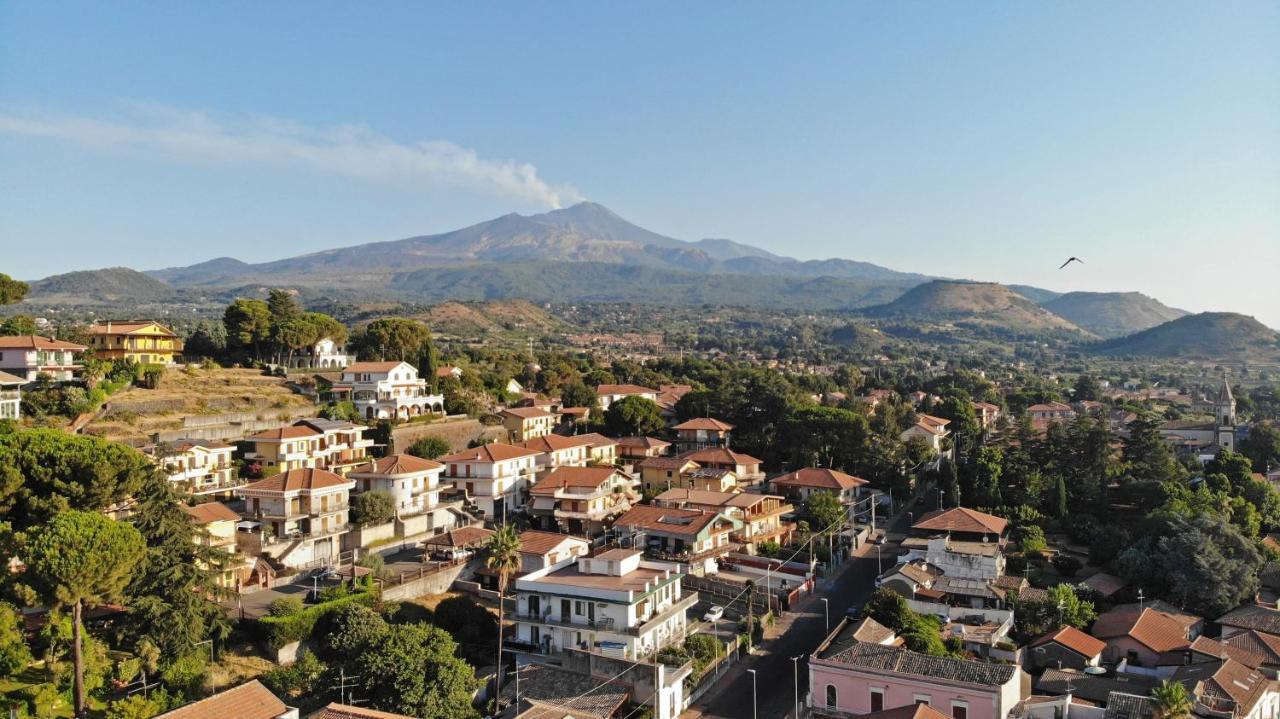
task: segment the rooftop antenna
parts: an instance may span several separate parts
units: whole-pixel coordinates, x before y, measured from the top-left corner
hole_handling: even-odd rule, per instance
[[[1137,596],[1139,604],[1140,612],[1143,610],[1143,606],[1144,596],[1143,589],[1139,588]]]
[[[339,689],[340,695],[340,703],[353,706],[362,703],[366,702],[366,700],[359,700],[347,694],[348,682],[361,678],[358,676],[346,677],[345,672],[345,668],[340,670],[340,682],[338,686],[330,688],[335,688]]]

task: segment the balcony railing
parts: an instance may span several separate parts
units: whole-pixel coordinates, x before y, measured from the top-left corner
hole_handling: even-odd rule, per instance
[[[527,611],[517,612],[517,619],[549,625],[573,627],[598,630],[614,630],[614,618],[605,618],[591,619],[586,617],[568,616],[554,616],[552,609],[547,608],[537,613],[531,613]]]
[[[13,401],[20,400],[20,391],[16,390],[5,390],[0,392],[0,400],[6,400]]]
[[[698,603],[699,596],[697,592],[689,592],[667,608],[653,615],[635,626],[626,628],[625,632],[633,636],[639,636],[652,630],[676,616],[684,613]]]

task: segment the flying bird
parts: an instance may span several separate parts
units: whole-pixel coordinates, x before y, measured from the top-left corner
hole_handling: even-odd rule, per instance
[[[1083,260],[1082,260],[1077,257],[1072,256],[1058,268],[1063,269],[1072,262],[1077,262],[1083,264]]]

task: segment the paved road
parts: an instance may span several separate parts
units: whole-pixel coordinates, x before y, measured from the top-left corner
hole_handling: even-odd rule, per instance
[[[692,708],[693,714],[715,719],[752,719],[752,675],[744,670],[748,668],[757,670],[756,687],[757,717],[771,719],[794,716],[794,664],[790,657],[804,657],[798,662],[799,692],[802,703],[807,687],[807,657],[826,637],[823,603],[813,598],[804,612],[797,615],[786,632],[765,644],[766,654],[735,667]],[[870,546],[863,556],[852,559],[829,590],[818,595],[829,598],[832,628],[838,624],[846,607],[864,603],[872,593],[877,572],[876,547]],[[901,534],[908,528],[905,514],[897,519],[891,531]],[[896,543],[883,547],[885,567],[892,561],[889,557],[897,551]]]

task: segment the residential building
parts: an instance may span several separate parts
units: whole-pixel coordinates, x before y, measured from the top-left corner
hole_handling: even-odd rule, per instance
[[[741,531],[742,521],[722,512],[673,508],[650,505],[636,505],[614,521],[613,530],[620,539],[629,537],[632,545],[642,541],[646,552],[650,557],[689,564],[691,572],[698,575],[714,573],[719,569],[716,560],[736,548],[732,541],[732,533]]]
[[[672,443],[660,439],[644,436],[635,437],[624,437],[617,440],[618,454],[619,458],[625,461],[638,461],[653,457],[665,456]]]
[[[949,436],[950,432],[947,427],[949,420],[925,414],[918,414],[916,424],[901,433],[900,438],[904,442],[914,439],[918,439],[924,442],[934,454],[928,466],[937,470],[942,458],[951,456],[951,450],[943,443]]]
[[[251,562],[240,553],[237,541],[237,526],[242,517],[226,505],[219,502],[207,502],[193,506],[182,505],[182,509],[187,513],[193,523],[197,524],[202,530],[193,538],[196,542],[225,555],[217,579],[218,585],[224,588],[238,590],[248,578],[252,568]]]
[[[308,715],[306,719],[415,719],[408,715],[381,711],[362,707],[332,702],[324,707]]]
[[[516,641],[546,654],[577,648],[635,661],[652,656],[665,646],[682,642],[687,630],[686,612],[698,602],[697,594],[682,592],[680,565],[645,560],[639,550],[612,549],[592,557],[577,557],[516,578],[514,585],[516,597]]]
[[[699,464],[701,468],[721,469],[733,472],[740,484],[747,485],[759,484],[766,478],[761,468],[762,461],[752,456],[730,450],[726,447],[708,447],[703,449],[686,452],[680,455],[680,458],[690,460]]]
[[[40,375],[46,375],[53,381],[70,381],[77,378],[83,368],[81,358],[86,346],[36,335],[0,336],[0,370],[22,379],[26,383],[34,382]]]
[[[612,403],[627,397],[639,397],[655,402],[659,391],[631,384],[599,384],[596,389],[597,402],[601,411],[606,411]]]
[[[322,468],[341,474],[366,461],[368,448],[372,446],[372,439],[363,438],[365,427],[344,421],[312,418],[297,421],[291,426],[262,431],[245,439],[252,446],[243,454],[246,460],[260,464],[264,473],[302,468]]]
[[[590,543],[584,539],[565,534],[535,530],[527,530],[519,534],[519,551],[521,558],[520,572],[527,573],[536,571],[560,564],[570,559],[588,554],[590,550]]]
[[[336,399],[349,399],[367,419],[402,419],[444,411],[444,395],[430,393],[425,379],[419,377],[417,368],[404,361],[387,361],[383,362],[356,362],[343,369],[339,382],[330,389]]]
[[[511,705],[507,711],[500,715],[501,719],[627,719],[626,704],[633,695],[632,689],[624,682],[617,679],[605,681],[586,673],[579,673],[548,665],[531,663],[517,669],[518,675],[514,681],[504,682],[502,692],[503,700]]]
[[[690,419],[675,426],[677,452],[685,452],[712,447],[729,447],[731,431],[735,428],[732,424],[713,418],[702,417]]]
[[[556,434],[546,435],[516,443],[515,446],[538,452],[537,463],[539,472],[563,466],[586,467],[591,461],[591,440],[578,436],[564,436]]]
[[[524,508],[528,487],[532,484],[537,468],[538,451],[510,445],[493,443],[440,457],[438,461],[446,465],[443,481],[461,490],[473,501],[487,519],[505,521],[507,514]]]
[[[1221,635],[1225,640],[1239,633],[1255,631],[1280,637],[1280,611],[1254,605],[1243,605],[1216,619],[1216,623],[1221,627]]]
[[[340,549],[338,536],[348,530],[350,492],[355,486],[355,481],[322,469],[306,468],[289,470],[238,488],[235,493],[245,501],[245,517],[259,524],[252,531],[238,533],[242,546],[253,556],[268,554],[277,562],[286,566],[295,567],[336,562]]]
[[[1042,427],[1051,422],[1069,421],[1075,417],[1075,410],[1068,404],[1056,401],[1040,403],[1029,406],[1026,411],[1035,426]]]
[[[931,511],[920,516],[911,527],[916,536],[927,537],[942,534],[956,541],[973,542],[992,542],[1003,545],[1008,528],[1008,520],[964,507],[957,507],[949,509]]]
[[[613,465],[617,462],[618,450],[618,444],[616,440],[597,433],[586,433],[575,436],[577,440],[587,443],[589,453],[589,462],[598,465]]]
[[[449,378],[460,379],[463,373],[462,368],[454,366],[441,366],[436,369],[435,374],[437,379],[447,379]]]
[[[1207,408],[1213,410],[1213,419],[1207,421],[1193,420],[1184,420],[1165,422],[1157,429],[1165,440],[1176,447],[1194,450],[1205,456],[1215,455],[1222,449],[1234,451],[1237,420],[1236,403],[1229,383],[1224,379],[1221,384],[1217,394]]]
[[[21,418],[21,387],[25,384],[26,380],[6,372],[0,371],[0,420],[16,420]]]
[[[811,654],[809,662],[809,695],[814,716],[846,719],[899,707],[927,705],[954,719],[1005,719],[1024,696],[1025,675],[1017,665],[992,663],[921,654],[893,646],[856,640],[852,635],[856,626],[846,620]]]
[[[233,458],[235,446],[216,440],[190,439],[180,439],[172,442],[153,445],[142,450],[157,464],[170,481],[183,492],[198,495],[225,494],[229,496],[232,489],[246,482],[237,478],[237,470]]]
[[[393,454],[354,467],[347,476],[355,481],[358,492],[379,491],[389,493],[394,498],[397,518],[433,511],[439,503],[440,487],[439,482],[445,466],[438,462],[406,454]]]
[[[656,506],[701,510],[722,513],[742,521],[742,530],[735,535],[731,535],[730,540],[741,545],[748,553],[755,554],[760,542],[771,541],[784,544],[792,530],[791,526],[782,520],[783,516],[794,511],[794,507],[781,496],[736,492],[707,491],[695,489],[673,488],[658,495],[654,500]]]
[[[1195,702],[1194,715],[1207,717],[1229,717],[1233,719],[1274,719],[1280,715],[1280,693],[1276,683],[1261,673],[1230,658],[1222,658],[1210,663],[1194,663],[1178,667],[1170,680],[1183,684]]]
[[[629,475],[611,467],[580,467],[562,466],[553,469],[536,483],[529,492],[530,498],[529,513],[540,520],[547,528],[557,527],[570,533],[591,536],[603,532],[613,518],[627,511],[639,497],[635,490],[637,482]]]
[[[347,347],[331,338],[325,336],[312,345],[295,354],[290,362],[290,367],[301,368],[326,369],[340,369],[349,366],[357,361],[356,355],[348,352]]]
[[[256,679],[158,715],[155,719],[299,719],[299,710],[287,706]]]
[[[965,541],[943,535],[927,537],[908,537],[899,544],[904,551],[897,559],[901,562],[923,561],[936,568],[948,577],[955,579],[978,580],[984,583],[996,579],[1005,573],[1006,560],[999,543],[992,541]]]
[[[807,502],[814,494],[823,492],[834,494],[841,503],[848,505],[855,501],[862,487],[868,484],[866,480],[827,468],[810,468],[801,469],[773,478],[771,482],[774,492],[800,502]]]
[[[503,426],[507,430],[508,442],[517,443],[551,434],[558,421],[558,416],[544,409],[536,407],[515,407],[503,409],[499,413]]]
[[[107,360],[124,360],[142,364],[174,365],[184,348],[183,340],[168,327],[152,321],[117,321],[107,320],[96,322],[88,328],[89,347],[93,349],[97,358]]]
[[[983,401],[974,401],[973,406],[976,417],[982,429],[988,431],[993,430],[1002,415],[1002,411],[999,405]]]
[[[676,457],[655,456],[641,460],[636,466],[640,471],[642,489],[647,492],[660,492],[670,488],[682,486],[684,475],[700,468],[699,464],[687,459]]]
[[[1120,697],[1119,705],[1123,707],[1129,705],[1125,697],[1146,696],[1159,683],[1154,677],[1138,674],[1117,672],[1113,675],[1098,675],[1065,669],[1047,668],[1036,680],[1034,686],[1037,695],[1062,696],[1071,696],[1074,702],[1086,703],[1091,706],[1104,706],[1109,709],[1104,719],[1123,719],[1123,715],[1112,717],[1111,706]],[[1126,719],[1143,719],[1143,714],[1135,714]]]
[[[1117,608],[1100,615],[1096,620],[1090,632],[1093,636],[1105,642],[1107,647],[1102,658],[1110,663],[1125,660],[1132,666],[1155,668],[1159,662],[1162,654],[1189,648],[1191,640],[1187,626],[1161,611],[1147,607],[1140,610],[1129,608]]]
[[[1068,625],[1029,642],[1026,665],[1032,668],[1049,668],[1082,670],[1087,667],[1099,666],[1106,643]]]

